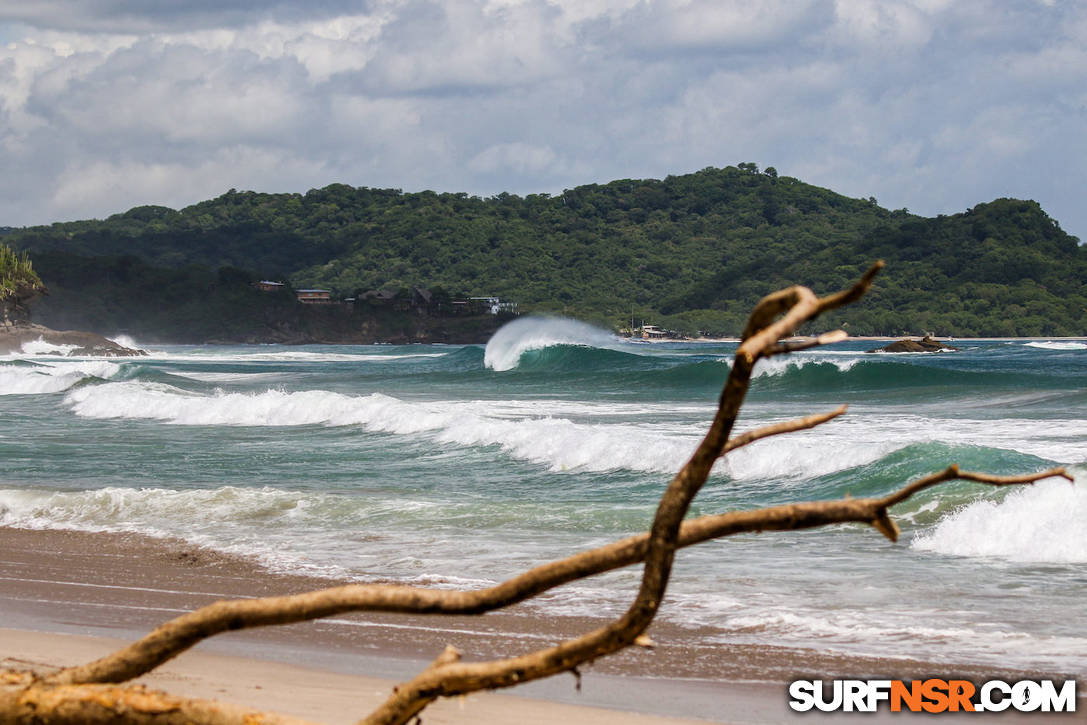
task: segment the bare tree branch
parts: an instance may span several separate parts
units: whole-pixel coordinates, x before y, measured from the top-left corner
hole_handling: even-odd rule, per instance
[[[809,429],[830,421],[846,412],[848,406],[842,405],[834,410],[827,413],[810,415],[802,418],[769,425],[752,430],[731,438],[726,444],[722,456],[733,450],[747,445],[761,439],[786,433]]]
[[[998,476],[982,473],[961,471],[957,465],[951,465],[943,471],[919,479],[884,498],[885,506],[890,506],[900,502],[920,491],[946,481],[957,479],[966,480],[998,486],[1032,483],[1045,477],[1060,477],[1074,483],[1073,477],[1062,467],[1039,473],[1031,473],[1014,476]]]
[[[863,295],[884,263],[878,261],[851,289],[820,299],[805,287],[795,287],[764,297],[752,314],[722,392],[716,417],[690,459],[671,481],[662,496],[650,528],[640,588],[628,610],[621,617],[598,630],[530,654],[493,662],[451,665],[423,673],[401,687],[364,721],[367,725],[401,725],[418,700],[432,701],[438,697],[509,686],[528,680],[545,677],[627,647],[648,627],[660,606],[670,575],[681,524],[691,503],[707,479],[714,463],[723,453],[750,384],[754,362],[778,341],[792,334],[803,323]]]
[[[799,341],[784,341],[770,347],[766,351],[765,356],[769,356],[783,354],[811,349],[820,346],[836,343],[848,339],[848,334],[843,330],[835,330],[837,331],[828,332],[811,339]]]

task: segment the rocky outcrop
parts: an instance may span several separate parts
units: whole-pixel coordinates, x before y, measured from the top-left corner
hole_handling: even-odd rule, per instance
[[[870,353],[882,352],[899,353],[934,352],[949,351],[957,351],[957,348],[935,340],[932,336],[927,335],[920,340],[906,339],[893,342],[886,346],[866,351]]]
[[[80,331],[57,331],[37,324],[25,323],[0,325],[0,354],[9,354],[22,352],[23,344],[40,341],[54,345],[69,348],[66,352],[67,356],[128,357],[147,355],[147,351],[125,347],[98,334]],[[54,354],[60,355],[65,353],[58,352]]]

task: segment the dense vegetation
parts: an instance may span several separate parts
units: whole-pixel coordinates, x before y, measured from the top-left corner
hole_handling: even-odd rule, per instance
[[[849,310],[850,330],[857,334],[937,333],[957,335],[1080,335],[1087,332],[1087,252],[1034,202],[1001,198],[956,215],[927,218],[879,207],[875,199],[853,199],[747,164],[657,180],[627,180],[577,187],[555,196],[502,194],[486,199],[462,194],[355,188],[340,183],[299,195],[233,191],[179,211],[143,206],[109,218],[6,231],[5,241],[32,253],[51,288],[78,293],[93,287],[91,307],[158,300],[194,325],[203,316],[222,315],[209,300],[230,284],[221,275],[286,279],[298,286],[327,287],[344,296],[378,288],[426,287],[516,300],[523,310],[555,311],[618,326],[632,317],[692,332],[737,334],[743,312],[764,292],[798,280],[820,291],[843,286],[877,256],[887,260],[890,268],[862,306]],[[106,269],[124,257],[137,273],[137,285],[114,282]],[[74,258],[98,259],[81,278],[50,279],[53,271],[77,266]],[[48,303],[55,307],[65,300],[61,290]]]

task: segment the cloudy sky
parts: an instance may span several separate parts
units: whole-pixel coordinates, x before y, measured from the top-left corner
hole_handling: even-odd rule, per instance
[[[488,194],[546,192],[619,178],[654,178],[747,161],[856,197],[876,196],[882,205],[926,214],[953,213],[1002,195],[1035,199],[1070,232],[1087,240],[1087,3],[1071,0],[315,0],[0,0],[0,227],[109,215],[140,204],[185,205],[232,189],[303,191],[333,183]]]

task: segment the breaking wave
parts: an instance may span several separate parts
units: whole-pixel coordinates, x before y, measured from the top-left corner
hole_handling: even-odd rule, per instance
[[[599,405],[596,410],[559,401],[553,411],[546,408],[546,401],[469,401],[409,402],[379,393],[356,397],[328,391],[233,393],[218,391],[211,395],[189,392],[158,382],[130,381],[72,389],[64,401],[78,417],[101,419],[117,418],[155,420],[174,425],[231,426],[358,426],[369,432],[411,436],[422,435],[448,446],[497,447],[511,457],[545,466],[552,471],[598,471],[625,470],[669,474],[677,470],[689,456],[703,432],[702,426],[647,427],[637,416],[629,421],[612,422],[617,417],[630,416],[627,408]],[[827,474],[869,463],[906,444],[898,440],[875,444],[840,438],[833,439],[834,455],[830,456],[802,434],[777,440],[773,446],[758,444],[733,452],[718,468],[731,479],[763,479]],[[592,422],[592,417],[607,417],[610,422]]]
[[[1017,562],[1052,563],[1087,563],[1087,488],[1084,484],[1087,474],[1084,469],[1072,469],[1077,480],[1073,485],[1061,480],[1046,481],[1016,489],[1001,501],[981,500],[962,507],[938,523],[932,530],[916,538],[910,546],[915,549],[957,556],[996,558]]]
[[[363,397],[324,391],[287,392],[272,390],[251,394],[218,392],[210,396],[190,393],[162,383],[126,382],[72,389],[65,401],[77,416],[89,418],[151,419],[178,425],[235,426],[360,426],[367,431],[402,435],[428,434],[441,443],[469,446],[497,446],[516,458],[543,464],[556,471],[571,469],[598,471],[621,469],[668,472],[674,470],[692,450],[695,438],[679,435],[660,435],[631,425],[577,423],[564,418],[532,417],[513,419],[497,416],[489,404],[481,402],[407,402],[377,392]]]
[[[38,356],[41,355],[53,355],[66,356],[72,351],[78,348],[78,345],[60,344],[49,343],[40,337],[37,340],[24,342],[21,347],[23,354]]]
[[[1053,341],[1045,342],[1032,342],[1024,343],[1025,346],[1030,347],[1049,350],[1087,350],[1087,343],[1082,342],[1066,341],[1057,342]]]
[[[763,386],[768,389],[824,392],[839,390],[880,390],[929,386],[1016,386],[1022,384],[1022,373],[986,371],[968,371],[932,365],[917,364],[879,357],[831,358],[812,356],[813,357],[762,361],[756,369],[756,377],[761,377]]]
[[[616,350],[621,343],[614,335],[585,323],[570,319],[538,317],[523,317],[506,324],[493,335],[486,345],[484,356],[484,366],[497,371],[508,371],[520,366],[524,353],[558,346],[573,346],[609,350]]]
[[[110,379],[120,372],[121,366],[114,363],[94,360],[70,361],[45,364],[17,361],[23,364],[0,364],[0,395],[20,395],[51,394],[65,391],[88,379]]]
[[[122,334],[107,338],[117,344],[130,349],[142,349],[142,346],[131,337],[127,335]]]

